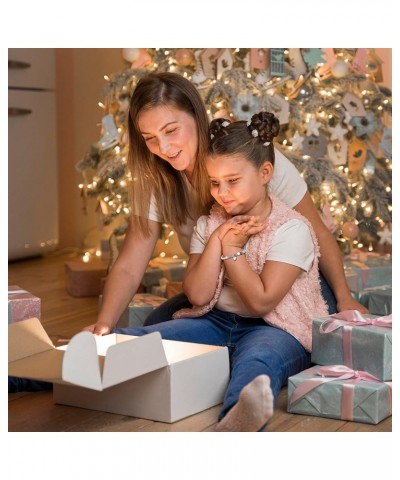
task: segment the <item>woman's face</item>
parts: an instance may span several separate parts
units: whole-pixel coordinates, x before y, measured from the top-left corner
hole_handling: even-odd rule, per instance
[[[143,137],[147,147],[151,152],[169,163],[175,170],[182,171],[192,172],[195,164],[198,146],[198,138],[196,120],[189,114],[172,106],[157,106],[141,113],[138,120],[139,130]]]

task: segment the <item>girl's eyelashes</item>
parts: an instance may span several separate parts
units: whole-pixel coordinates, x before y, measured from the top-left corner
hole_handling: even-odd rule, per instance
[[[234,184],[238,182],[239,180],[239,178],[233,178],[226,181],[230,184]],[[216,180],[211,180],[210,178],[210,184],[213,186],[218,186],[220,182],[219,182]]]

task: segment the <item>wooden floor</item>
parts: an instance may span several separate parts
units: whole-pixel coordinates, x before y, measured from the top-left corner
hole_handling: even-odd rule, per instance
[[[172,424],[168,424],[124,416],[53,404],[51,392],[8,394],[8,431],[13,432],[84,432],[93,431],[116,432],[158,432],[162,431],[179,432],[192,432],[211,431],[216,422],[221,406],[215,407]],[[8,281],[9,285],[17,285],[41,298],[42,323],[48,334],[54,343],[62,339],[71,337],[85,326],[95,322],[98,310],[98,297],[74,298],[67,294],[65,287],[64,263],[73,257],[52,255],[44,257],[9,263]],[[351,432],[392,432],[392,417],[387,418],[377,425],[372,425],[324,418],[290,414],[286,412],[287,390],[285,387],[280,393],[274,415],[265,430],[267,432]]]

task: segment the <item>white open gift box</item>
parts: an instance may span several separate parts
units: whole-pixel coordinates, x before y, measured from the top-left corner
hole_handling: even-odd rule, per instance
[[[229,358],[227,347],[163,340],[158,332],[139,337],[116,334],[99,337],[87,332],[81,332],[74,336],[66,347],[55,347],[38,319],[33,318],[9,325],[9,375],[51,382],[54,384],[53,395],[55,403],[63,404],[171,423],[209,408],[222,402],[229,379]]]

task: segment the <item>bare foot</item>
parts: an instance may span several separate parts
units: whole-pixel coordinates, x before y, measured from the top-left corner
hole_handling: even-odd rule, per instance
[[[258,431],[271,417],[273,413],[273,394],[270,387],[270,378],[266,375],[260,375],[244,387],[240,393],[238,402],[232,408],[228,413],[216,426],[215,431],[222,431],[247,432]]]

